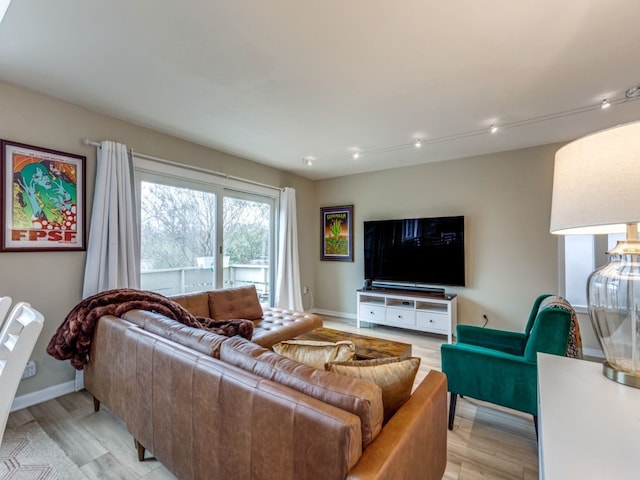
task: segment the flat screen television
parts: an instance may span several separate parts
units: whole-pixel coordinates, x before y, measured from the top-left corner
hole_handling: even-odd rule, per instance
[[[431,285],[454,286],[465,286],[464,216],[451,216],[446,217],[369,221],[364,221],[364,249],[365,279],[372,282],[373,286],[386,286],[400,288],[427,288]]]

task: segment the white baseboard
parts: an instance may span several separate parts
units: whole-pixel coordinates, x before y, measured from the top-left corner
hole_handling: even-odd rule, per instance
[[[340,312],[313,308],[311,312],[316,314],[350,319],[356,319],[356,314],[350,313]]]
[[[76,391],[75,385],[75,381],[72,380],[67,382],[49,387],[39,391],[19,396],[15,398],[12,404],[11,412],[23,409],[58,397]]]
[[[79,391],[83,389],[84,389],[84,370],[76,370],[75,373],[75,391]]]

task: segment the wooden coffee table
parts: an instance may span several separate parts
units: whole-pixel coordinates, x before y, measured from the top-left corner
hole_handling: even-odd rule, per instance
[[[404,343],[377,338],[321,327],[296,337],[295,339],[337,342],[338,341],[348,340],[354,343],[356,351],[356,357],[360,359],[371,359],[389,357],[409,357],[412,353],[412,345]]]

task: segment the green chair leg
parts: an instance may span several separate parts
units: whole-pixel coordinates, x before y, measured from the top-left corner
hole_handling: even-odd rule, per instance
[[[448,422],[448,428],[449,430],[453,430],[453,425],[454,421],[457,398],[458,394],[454,393],[450,393],[449,417]]]

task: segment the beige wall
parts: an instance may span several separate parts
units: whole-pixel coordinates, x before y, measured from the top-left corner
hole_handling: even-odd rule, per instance
[[[224,172],[275,186],[293,186],[297,192],[300,232],[301,274],[303,283],[313,287],[316,250],[312,247],[316,223],[314,182],[272,168],[206,148],[102,115],[0,81],[0,138],[86,156],[87,160],[87,210],[90,214],[95,172],[95,148],[82,145],[81,140],[86,137],[95,140],[111,139],[124,143],[142,153]],[[72,380],[75,374],[68,362],[56,361],[44,352],[47,343],[67,313],[81,298],[85,252],[48,252],[28,253],[0,252],[0,295],[9,295],[16,301],[28,301],[45,315],[45,326],[32,356],[36,363],[38,372],[35,377],[22,381],[17,395],[34,392]]]
[[[362,286],[364,278],[363,253],[363,221],[395,218],[464,215],[466,232],[466,288],[446,287],[447,292],[459,294],[458,323],[483,324],[483,313],[488,316],[490,327],[521,331],[526,323],[533,299],[542,292],[558,293],[558,239],[549,233],[549,223],[554,157],[558,144],[533,148],[324,180],[316,183],[318,206],[353,204],[355,225],[355,262],[319,262],[316,271],[316,306],[324,310],[354,315],[356,311],[355,291]],[[589,325],[581,321],[587,347],[597,348]]]
[[[276,186],[292,186],[297,190],[300,257],[302,284],[310,287],[312,295],[303,296],[305,307],[355,315],[355,292],[363,283],[362,224],[364,220],[421,216],[464,215],[466,220],[467,287],[447,290],[459,294],[459,323],[480,324],[484,313],[489,317],[489,327],[521,330],[534,296],[541,292],[558,292],[557,239],[548,234],[553,160],[557,146],[548,146],[313,182],[300,177],[105,116],[7,83],[0,82],[0,138],[87,156],[87,212],[91,211],[95,170],[95,148],[81,145],[84,137],[94,140],[111,139],[125,143],[142,153],[228,173]],[[81,298],[85,252],[13,253],[0,253],[0,294],[29,302],[45,314],[46,324],[32,358],[37,362],[38,374],[20,384],[18,395],[34,392],[72,380],[74,373],[68,363],[54,360],[45,353],[46,345],[65,315]],[[355,262],[320,262],[319,206],[355,204]],[[598,348],[589,326],[581,318],[586,347]]]

